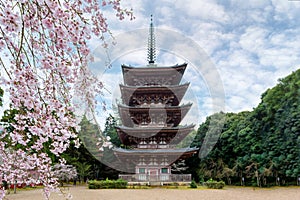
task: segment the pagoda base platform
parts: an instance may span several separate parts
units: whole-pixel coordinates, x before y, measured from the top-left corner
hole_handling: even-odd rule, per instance
[[[192,179],[191,174],[162,174],[156,175],[138,174],[119,174],[119,178],[124,180],[128,182],[129,185],[167,185],[172,183],[176,183],[187,184],[191,183]]]

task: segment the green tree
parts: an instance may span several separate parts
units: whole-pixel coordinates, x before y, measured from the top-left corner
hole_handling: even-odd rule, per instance
[[[215,178],[226,178],[229,183],[229,177],[232,177],[234,182],[243,184],[243,178],[246,178],[247,184],[255,184],[261,186],[269,184],[279,184],[277,180],[281,180],[281,184],[285,182],[296,183],[296,179],[300,174],[300,73],[300,69],[285,78],[279,80],[277,85],[263,93],[261,97],[261,103],[250,112],[230,113],[226,113],[226,120],[220,136],[217,143],[213,146],[205,141],[207,134],[212,134],[209,130],[210,126],[218,123],[218,112],[212,116],[207,117],[206,121],[200,125],[192,145],[206,150],[210,153],[204,158],[191,157],[186,163],[191,169],[198,173],[199,178],[208,178],[208,176]],[[210,138],[214,135],[208,135]]]
[[[110,114],[109,117],[106,118],[105,127],[104,132],[103,130],[103,134],[106,136],[109,136],[110,138],[110,140],[115,146],[120,147],[121,143],[121,142],[118,135],[116,128],[116,127],[118,124],[117,119]]]
[[[86,162],[76,162],[77,171],[80,178],[80,182],[84,182],[86,178],[90,175],[91,171],[90,170],[92,166],[93,165],[91,165]]]

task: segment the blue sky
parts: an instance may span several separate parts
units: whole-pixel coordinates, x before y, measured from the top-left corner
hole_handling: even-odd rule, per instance
[[[259,104],[261,95],[266,89],[276,85],[278,79],[286,76],[299,68],[300,58],[300,1],[276,0],[253,0],[249,1],[231,0],[216,0],[204,1],[180,0],[176,1],[166,0],[142,1],[123,0],[122,4],[126,7],[132,7],[136,18],[135,20],[118,21],[110,11],[105,11],[113,35],[123,34],[141,29],[148,30],[151,13],[154,17],[154,24],[157,29],[169,30],[182,34],[185,38],[193,40],[206,54],[220,75],[220,81],[224,89],[225,97],[225,112],[238,112],[246,110],[251,110]],[[109,101],[118,90],[116,80],[122,81],[118,70],[121,63],[138,66],[147,64],[146,56],[147,38],[146,32],[142,41],[133,41],[141,46],[131,51],[124,52],[117,58],[113,60],[111,69],[106,71],[103,79],[110,94],[105,94],[105,99]],[[197,104],[201,121],[215,110],[210,109],[210,89],[205,78],[197,76],[192,72],[187,72],[183,78],[192,84],[191,89],[194,97],[186,96],[185,100],[190,101]],[[172,49],[166,52],[160,48],[160,38],[156,35],[156,44],[158,57],[157,63],[161,65],[171,65],[183,62],[188,62],[185,56],[181,56],[180,52],[175,55],[171,53]],[[117,41],[115,48],[123,48],[121,42]]]

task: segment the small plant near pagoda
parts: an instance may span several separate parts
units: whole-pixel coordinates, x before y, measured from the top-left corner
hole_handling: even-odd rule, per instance
[[[193,180],[192,181],[190,184],[190,188],[197,188],[198,187],[196,182]]]

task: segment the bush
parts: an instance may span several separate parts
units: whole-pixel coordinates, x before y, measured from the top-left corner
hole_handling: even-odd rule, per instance
[[[191,183],[190,182],[190,187],[193,188],[197,188],[197,184],[193,179]]]
[[[89,181],[88,184],[88,188],[91,189],[97,189],[95,185],[94,181]]]
[[[88,182],[88,188],[91,189],[123,189],[127,188],[127,181],[121,179],[115,180],[111,180],[105,179],[107,180],[96,181],[98,180],[93,180]]]
[[[213,189],[221,189],[225,186],[225,182],[223,181],[215,181],[212,179],[211,179],[207,181],[203,184],[206,185],[208,188]]]

